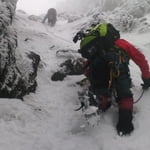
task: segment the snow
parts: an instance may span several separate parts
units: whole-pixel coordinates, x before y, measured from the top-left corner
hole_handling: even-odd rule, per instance
[[[85,120],[81,111],[74,111],[79,105],[77,93],[81,88],[74,83],[79,82],[84,76],[67,76],[64,81],[59,81],[55,82],[51,81],[51,77],[52,73],[59,69],[59,64],[65,60],[65,58],[60,58],[56,57],[56,51],[60,49],[79,49],[78,44],[74,44],[72,41],[73,36],[78,29],[84,25],[82,24],[90,19],[87,17],[72,23],[68,23],[61,20],[57,22],[56,26],[52,28],[45,24],[45,25],[28,19],[28,15],[17,11],[14,26],[18,33],[18,46],[16,54],[19,59],[25,59],[25,52],[33,51],[40,55],[42,60],[39,68],[37,80],[38,84],[36,92],[25,96],[23,101],[16,99],[0,99],[0,150],[149,150],[150,144],[150,129],[149,131],[150,123],[150,103],[149,99],[150,95],[149,90],[145,92],[141,100],[134,105],[134,117],[133,121],[135,128],[134,132],[130,136],[118,137],[115,127],[117,120],[117,108],[114,106],[110,108],[107,112],[102,114],[99,124],[94,127],[84,127]],[[150,60],[150,32],[139,33],[138,31],[134,30],[134,32],[130,32],[122,33],[122,37],[131,42],[143,52],[148,60]],[[135,99],[136,101],[142,92],[140,84],[142,83],[140,69],[132,62],[130,66],[134,85],[133,90]],[[146,13],[145,18],[146,16],[150,22],[150,14]],[[29,39],[26,42],[25,39]]]

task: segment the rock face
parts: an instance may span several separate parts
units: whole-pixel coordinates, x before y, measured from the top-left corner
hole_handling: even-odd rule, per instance
[[[82,65],[83,63],[83,59],[79,58],[75,58],[77,59],[68,59],[62,63],[61,62],[59,71],[55,72],[51,77],[51,80],[54,81],[63,81],[66,76],[69,75],[79,75],[83,74],[83,69]]]
[[[75,50],[67,49],[65,50],[59,50],[56,52],[56,56],[58,57],[62,57],[67,58],[64,62],[59,65],[59,70],[55,72],[54,73],[51,77],[51,80],[54,81],[63,81],[66,76],[69,75],[79,75],[83,74],[83,63],[84,59],[80,57],[78,57],[77,52]]]
[[[26,62],[22,63],[22,67],[17,64],[16,58],[17,38],[17,33],[12,26],[13,20],[15,13],[15,11],[17,0],[0,0],[0,97],[3,98],[18,98],[22,99],[24,95],[25,95],[36,90],[37,83],[36,81],[37,71],[40,60],[40,56],[32,52],[28,54],[27,53],[27,57]],[[26,65],[24,64],[28,64],[28,66]]]

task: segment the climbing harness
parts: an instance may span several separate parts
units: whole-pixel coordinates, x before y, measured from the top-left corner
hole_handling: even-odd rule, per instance
[[[114,78],[115,78],[119,77],[120,73],[119,69],[115,69],[115,72],[114,69],[111,69],[110,72],[110,76],[108,88],[109,89],[113,87],[113,82]]]
[[[115,72],[114,72],[112,68],[110,72],[110,77],[108,89],[112,89],[112,94],[115,98],[116,96],[116,92],[114,84],[113,86],[114,83],[113,82],[114,78],[118,77],[120,75],[120,71],[119,70]],[[143,89],[141,94],[137,100],[133,102],[135,103],[139,102],[143,96],[144,94],[144,89]]]

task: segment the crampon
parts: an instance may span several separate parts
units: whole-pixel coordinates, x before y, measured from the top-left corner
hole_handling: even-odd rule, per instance
[[[82,114],[85,119],[86,123],[86,126],[85,124],[80,127],[83,128],[87,126],[87,125],[90,126],[94,127],[94,126],[98,125],[100,121],[101,115],[102,112],[98,109],[98,107],[90,105],[89,100],[89,98],[85,91],[84,90],[84,94],[82,93],[78,93],[79,97],[79,99],[81,104],[82,105],[78,108],[74,110],[77,111],[82,110]]]
[[[83,115],[85,118],[87,125],[95,127],[93,126],[95,126],[99,124],[101,117],[101,113],[98,109],[98,108],[94,106],[90,106],[83,111]]]

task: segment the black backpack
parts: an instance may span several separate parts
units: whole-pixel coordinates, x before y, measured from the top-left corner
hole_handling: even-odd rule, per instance
[[[98,53],[103,50],[107,51],[112,47],[114,46],[114,41],[120,38],[120,34],[118,30],[114,28],[114,26],[112,24],[108,23],[104,23],[102,24],[98,24],[93,27],[85,32],[78,32],[74,38],[73,41],[76,43],[79,39],[81,42],[80,41],[80,46],[79,53],[85,58],[89,58],[87,59],[94,57]]]

